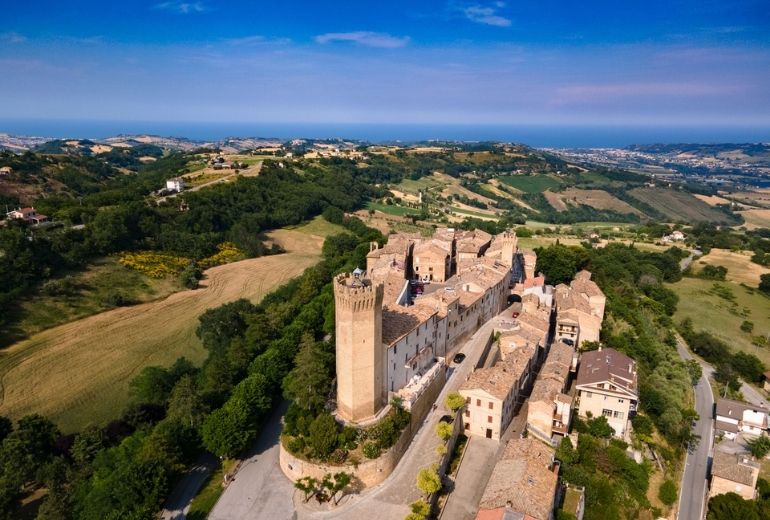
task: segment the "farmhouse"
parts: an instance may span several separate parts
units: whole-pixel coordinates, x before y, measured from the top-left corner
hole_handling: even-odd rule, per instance
[[[744,433],[752,435],[761,435],[763,431],[768,429],[768,410],[758,406],[747,403],[726,399],[718,399],[716,405],[715,428],[717,432],[722,434],[727,438],[731,440],[735,438],[738,433]]]
[[[717,495],[731,492],[739,495],[746,500],[753,500],[755,496],[755,489],[759,474],[760,465],[752,459],[748,453],[733,454],[716,450],[714,454],[711,475],[709,498]]]
[[[185,188],[185,183],[183,178],[179,177],[175,177],[167,180],[166,183],[166,189],[174,192],[181,193]]]
[[[0,167],[0,176],[3,176],[10,175],[13,171],[12,167],[8,166],[2,166],[4,167]]]
[[[558,473],[559,465],[554,459],[555,449],[531,438],[520,438],[509,441],[502,456],[495,465],[480,502],[476,520],[504,520],[511,519],[552,520],[558,489]]]
[[[410,410],[429,389],[440,388],[444,381],[445,359],[462,340],[504,308],[512,278],[511,268],[517,249],[516,234],[504,233],[495,237],[500,255],[487,257],[483,254],[490,244],[491,236],[482,232],[470,234],[443,227],[429,238],[413,234],[392,234],[383,248],[372,242],[367,259],[367,269],[338,277],[334,285],[336,306],[337,347],[337,416],[343,421],[362,424],[376,419],[393,396],[399,396]],[[473,261],[468,258],[458,262],[458,244],[461,240],[475,244]]]
[[[576,384],[578,399],[578,415],[585,418],[590,414],[595,417],[605,416],[617,437],[624,438],[629,434],[628,423],[637,410],[638,396],[638,386],[636,364],[631,358],[613,349],[600,347],[598,351],[586,352],[581,355]]]
[[[27,207],[14,210],[7,213],[6,216],[9,220],[14,219],[23,220],[32,224],[39,224],[47,221],[48,217],[37,212],[34,207]]]

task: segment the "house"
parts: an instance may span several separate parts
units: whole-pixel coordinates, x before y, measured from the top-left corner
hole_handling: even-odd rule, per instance
[[[185,188],[185,183],[183,178],[179,177],[175,177],[167,180],[166,183],[166,189],[174,192],[181,193]]]
[[[759,474],[760,465],[747,453],[728,453],[717,450],[714,455],[711,473],[711,479],[709,493],[709,498],[721,494],[733,492],[747,500],[753,500],[755,496],[755,489]]]
[[[604,415],[618,438],[626,438],[629,432],[629,423],[637,409],[639,389],[635,361],[614,349],[600,347],[597,351],[586,352],[581,355],[576,382],[579,416],[584,418],[590,415],[596,417]]]
[[[505,431],[515,413],[517,404],[522,392],[529,384],[537,347],[529,343],[519,347],[492,366],[475,370],[461,386],[458,392],[465,398],[464,425],[465,433],[498,440]]]
[[[573,364],[574,349],[562,342],[555,342],[549,350],[548,355],[535,383],[528,402],[527,421],[527,431],[547,442],[551,442],[552,437],[556,435],[565,436],[569,431],[572,412],[573,398],[566,393]]]
[[[446,281],[451,274],[451,249],[445,246],[438,239],[417,244],[414,248],[413,255],[414,276],[424,281],[434,281],[442,283]]]
[[[9,166],[2,166],[4,167],[0,167],[0,176],[4,176],[9,175],[13,172],[13,169]]]
[[[674,241],[682,241],[685,239],[685,235],[680,231],[679,230],[675,230],[670,234],[670,238]]]
[[[509,441],[501,457],[495,465],[479,504],[476,520],[505,520],[509,519],[550,520],[554,518],[554,510],[558,497],[558,463],[554,461],[555,449],[532,438],[518,438]]]
[[[25,208],[19,208],[9,212],[5,215],[9,219],[15,219],[24,220],[32,224],[39,224],[48,221],[48,216],[39,213],[32,207],[27,207]]]
[[[742,402],[726,399],[718,399],[716,404],[715,423],[715,430],[731,440],[735,438],[738,433],[744,433],[752,435],[759,435],[768,428],[768,410],[762,407]]]
[[[605,298],[596,284],[588,279],[580,279],[576,278],[570,286],[561,283],[555,287],[554,298],[557,313],[556,322],[556,339],[566,340],[567,344],[579,346],[588,341],[594,342],[599,341],[603,318]]]

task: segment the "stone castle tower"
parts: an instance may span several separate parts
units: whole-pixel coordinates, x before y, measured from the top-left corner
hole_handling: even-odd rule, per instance
[[[343,274],[336,277],[334,285],[336,329],[337,409],[337,415],[341,420],[354,423],[366,421],[376,415],[387,403],[386,366],[387,354],[382,339],[382,308],[384,289],[382,284],[373,285],[371,281],[365,278],[362,270],[356,269],[353,274]]]
[[[503,264],[509,267],[513,267],[514,257],[517,251],[517,246],[518,240],[515,232],[506,231],[500,235],[500,237],[502,244],[502,254],[501,258]]]

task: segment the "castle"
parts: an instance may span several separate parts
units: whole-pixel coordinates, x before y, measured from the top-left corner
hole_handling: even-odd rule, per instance
[[[446,359],[470,335],[507,305],[512,284],[534,276],[535,254],[519,250],[516,233],[508,232],[493,236],[481,230],[467,231],[439,227],[429,239],[416,234],[393,234],[382,248],[372,242],[365,271],[358,269],[350,274],[338,275],[334,284],[336,319],[337,418],[347,423],[361,425],[376,420],[394,396],[400,397],[409,410],[429,388],[440,388],[444,382]]]

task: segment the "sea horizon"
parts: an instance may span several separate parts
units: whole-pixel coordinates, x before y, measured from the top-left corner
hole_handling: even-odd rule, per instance
[[[216,141],[228,138],[262,138],[351,139],[376,143],[389,142],[442,141],[492,141],[520,143],[539,148],[617,148],[637,144],[698,143],[702,144],[770,142],[770,127],[748,126],[678,125],[553,125],[400,124],[356,123],[206,122],[79,120],[8,119],[0,121],[0,132],[17,136],[84,139],[102,139],[119,135],[138,135],[145,134],[187,139],[195,141]]]

